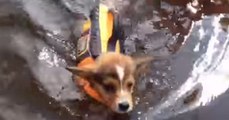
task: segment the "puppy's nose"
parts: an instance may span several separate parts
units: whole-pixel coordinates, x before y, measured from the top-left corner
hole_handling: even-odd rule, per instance
[[[123,112],[127,111],[129,107],[129,103],[127,102],[122,102],[118,104],[119,110]]]

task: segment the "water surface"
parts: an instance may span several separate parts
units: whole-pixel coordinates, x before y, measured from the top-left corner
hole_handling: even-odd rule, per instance
[[[98,119],[105,120],[109,119],[138,120],[171,120],[175,119],[184,120],[213,120],[217,119],[224,120],[228,120],[229,116],[226,111],[229,111],[227,90],[229,86],[228,65],[229,54],[228,49],[229,33],[228,35],[229,11],[228,1],[219,1],[211,2],[207,0],[203,0],[191,2],[187,0],[182,1],[176,0],[165,0],[161,1],[157,0],[152,1],[148,0],[136,1],[102,1],[116,9],[120,13],[122,22],[126,33],[125,50],[126,54],[145,54],[155,56],[164,56],[164,59],[152,62],[150,73],[143,76],[138,82],[136,87],[135,100],[136,106],[133,112],[125,115],[117,115],[108,110],[103,106],[85,96],[83,92],[74,85],[70,73],[63,68],[67,65],[73,65],[75,62],[75,57],[76,41],[80,34],[80,30],[83,21],[88,17],[88,13],[95,3],[89,0],[85,1],[60,0],[56,1],[50,0],[0,0],[0,7],[0,107],[0,119],[7,120],[29,120],[33,119],[38,120],[64,119],[71,120],[91,120]]]

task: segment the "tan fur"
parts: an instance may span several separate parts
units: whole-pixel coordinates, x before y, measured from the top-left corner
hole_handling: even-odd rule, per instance
[[[82,68],[75,68],[78,70],[75,74],[83,78],[85,78],[92,82],[94,89],[100,94],[106,105],[112,109],[114,111],[120,113],[125,113],[131,111],[133,108],[133,101],[132,97],[133,89],[135,83],[135,79],[137,79],[135,75],[142,71],[137,70],[140,69],[142,64],[143,66],[148,62],[152,60],[153,59],[147,58],[141,58],[135,59],[129,56],[122,54],[113,52],[109,52],[101,55],[96,59],[96,63],[93,65],[89,65]],[[129,105],[128,109],[126,111],[122,111],[120,110],[118,105],[123,102],[127,102]],[[121,67],[122,68],[124,73],[121,81],[120,78],[119,74],[117,71],[117,66]],[[74,69],[73,72],[74,74]]]

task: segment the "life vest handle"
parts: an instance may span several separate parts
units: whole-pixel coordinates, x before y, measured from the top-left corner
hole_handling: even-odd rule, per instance
[[[90,38],[89,49],[91,50],[89,50],[92,57],[96,57],[100,55],[101,53],[101,44],[100,33],[99,18],[99,5],[95,6],[94,10],[93,8],[90,14],[91,25],[90,32]]]

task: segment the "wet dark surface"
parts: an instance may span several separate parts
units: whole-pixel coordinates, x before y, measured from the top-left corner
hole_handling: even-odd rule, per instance
[[[0,0],[0,119],[5,120],[50,120],[54,119],[59,120],[96,120],[94,119],[105,120],[127,119],[136,120],[144,119],[153,120],[214,120],[228,120],[229,116],[227,112],[229,109],[228,96],[229,80],[228,65],[229,55],[228,48],[229,36],[228,32],[229,28],[229,5],[227,0],[215,0],[215,2],[211,2],[207,0],[200,0],[192,3],[188,0],[165,0],[161,1],[157,0],[152,1],[148,0],[116,1],[108,1],[103,2],[118,10],[119,11],[126,34],[126,40],[125,44],[126,54],[145,54],[155,56],[162,56],[165,58],[152,63],[150,74],[144,75],[138,82],[136,87],[135,98],[136,105],[134,111],[125,115],[114,114],[103,106],[92,100],[83,94],[74,84],[71,79],[71,74],[64,69],[65,66],[74,64],[75,60],[75,51],[76,41],[79,36],[82,23],[90,10],[94,5],[93,1],[51,0]]]

